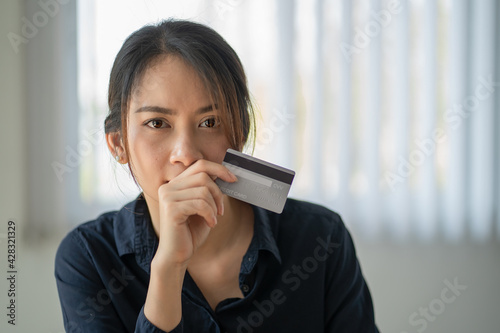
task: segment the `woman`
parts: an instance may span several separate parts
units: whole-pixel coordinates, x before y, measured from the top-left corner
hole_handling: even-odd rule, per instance
[[[361,273],[351,238],[337,214],[317,205],[288,199],[282,214],[276,214],[223,195],[213,180],[218,178],[233,183],[238,179],[221,164],[227,148],[241,150],[251,135],[253,119],[245,73],[238,57],[221,36],[206,26],[186,21],[169,20],[137,30],[124,43],[115,60],[110,77],[108,102],[110,111],[104,123],[108,148],[119,163],[126,164],[142,191],[140,196],[117,212],[110,212],[78,227],[66,236],[57,251],[55,272],[66,330],[72,332],[350,332],[377,332],[370,293]]]

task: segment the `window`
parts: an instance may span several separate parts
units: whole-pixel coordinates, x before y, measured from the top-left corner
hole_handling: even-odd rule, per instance
[[[120,1],[79,1],[79,66],[80,129],[82,133],[103,132],[103,121],[107,111],[106,96],[108,79],[113,59],[127,35],[143,25],[170,17],[187,18],[210,25],[222,34],[239,55],[245,67],[260,116],[254,155],[293,169],[297,172],[290,196],[320,203],[340,213],[349,227],[365,237],[375,239],[386,238],[402,241],[413,239],[427,241],[439,238],[455,241],[469,237],[481,241],[499,237],[491,235],[500,228],[500,178],[497,171],[500,166],[500,134],[495,130],[500,124],[499,109],[499,41],[495,31],[499,31],[498,4],[488,1],[413,0],[409,1],[315,0],[281,0],[143,1],[124,0]],[[127,169],[115,168],[102,138],[82,164],[80,175],[80,194],[85,202],[118,207],[140,191],[128,175]]]

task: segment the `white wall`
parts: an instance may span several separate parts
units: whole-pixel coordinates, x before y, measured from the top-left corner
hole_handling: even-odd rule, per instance
[[[1,73],[0,81],[1,107],[1,164],[0,222],[4,223],[9,218],[15,219],[18,226],[18,238],[48,234],[64,225],[65,209],[64,194],[67,183],[58,182],[50,162],[64,159],[64,131],[65,89],[61,79],[66,53],[56,47],[63,31],[61,23],[66,15],[61,15],[63,6],[58,14],[53,17],[43,13],[37,1],[2,1],[0,5],[1,18],[0,22],[1,32],[0,48],[2,55],[0,63]],[[42,20],[46,18],[46,23],[42,21],[38,26],[32,25],[36,17]],[[23,42],[12,42],[12,37]],[[25,23],[27,20],[35,29]]]
[[[27,201],[27,181],[26,177],[27,169],[26,161],[27,157],[27,123],[25,98],[26,94],[25,67],[25,52],[15,53],[7,38],[7,34],[17,27],[23,12],[23,1],[0,1],[0,13],[9,13],[1,15],[0,24],[0,116],[0,171],[0,234],[6,232],[5,224],[12,218],[21,227],[26,223],[27,213],[25,208]],[[22,231],[20,227],[18,233]]]
[[[498,333],[500,325],[500,289],[498,285],[500,281],[500,244],[486,244],[480,245],[468,243],[447,245],[441,243],[429,244],[367,244],[355,240],[359,258],[374,301],[376,318],[381,332],[402,333],[432,332],[447,333]],[[453,284],[456,277],[459,286],[466,286],[465,290],[457,292],[461,294],[451,301],[453,294],[447,291],[444,292],[444,297],[450,304],[440,301],[443,289],[447,288],[446,279]],[[429,309],[430,320],[426,320],[419,314],[420,308],[428,308],[433,306],[436,316]],[[414,319],[416,323],[410,323],[409,318],[415,311],[418,315]],[[445,305],[444,309],[440,308],[441,303]]]
[[[64,108],[56,95],[60,92],[54,84],[57,66],[63,62],[54,57],[51,67],[47,58],[52,54],[61,54],[56,50],[52,49],[50,44],[51,36],[58,31],[58,20],[64,19],[61,15],[50,18],[46,25],[24,43],[13,45],[8,38],[11,33],[22,36],[23,17],[27,17],[32,21],[32,15],[40,10],[36,1],[14,0],[16,1],[0,1],[0,219],[0,305],[0,332],[62,332],[62,322],[53,275],[53,266],[55,247],[60,238],[46,245],[38,238],[33,236],[40,235],[42,221],[53,230],[46,235],[66,233],[65,228],[57,228],[55,221],[62,225],[65,211],[56,205],[46,203],[63,203],[59,199],[64,193],[64,185],[54,185],[52,174],[43,172],[50,169],[50,161],[54,159],[54,152],[61,151],[56,144],[46,144],[52,138],[57,138],[57,131],[52,126]],[[16,259],[15,263],[16,277],[16,326],[8,325],[5,307],[10,300],[7,296],[8,287],[6,278],[7,272],[7,223],[12,218],[16,223]],[[29,69],[29,57],[35,57],[33,64]],[[28,73],[36,80],[28,80]],[[59,139],[59,144],[64,145],[63,141]]]
[[[67,178],[58,179],[52,163],[67,165],[67,146],[76,147],[78,138],[78,107],[76,95],[77,66],[76,53],[76,0],[62,0],[52,1],[26,0],[23,15],[31,22],[44,15],[47,19],[38,25],[36,34],[31,37],[26,45],[21,45],[20,52],[25,53],[27,78],[25,95],[28,119],[27,127],[29,131],[27,164],[30,166],[27,173],[28,185],[28,211],[29,237],[49,236],[65,227],[73,207],[69,199],[69,190],[78,192],[78,174],[77,167],[71,167]],[[43,3],[51,3],[49,9],[41,8]]]

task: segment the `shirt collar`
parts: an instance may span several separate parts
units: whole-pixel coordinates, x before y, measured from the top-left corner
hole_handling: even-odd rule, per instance
[[[121,256],[128,254],[135,254],[137,263],[146,271],[149,273],[150,269],[150,264],[158,245],[158,238],[154,231],[146,202],[142,194],[133,201],[124,206],[115,216],[114,221],[114,231],[118,253]]]
[[[138,264],[149,273],[150,269],[150,264],[158,245],[158,239],[154,231],[146,202],[142,194],[133,201],[124,206],[114,217],[114,233],[118,254],[121,256],[128,254],[135,254]],[[281,263],[281,259],[278,247],[271,226],[273,218],[276,214],[252,205],[254,214],[254,235],[245,259],[252,257],[256,260],[261,250],[268,251]]]
[[[266,250],[270,252],[276,259],[281,264],[281,259],[279,250],[277,245],[275,236],[271,227],[273,218],[277,215],[260,207],[252,206],[254,213],[254,236],[251,244],[249,250],[253,248],[257,250]]]

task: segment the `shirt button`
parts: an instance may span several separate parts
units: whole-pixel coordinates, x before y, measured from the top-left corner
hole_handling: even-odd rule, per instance
[[[241,290],[245,293],[247,293],[249,290],[250,289],[248,285],[247,284],[243,284],[241,287]]]

